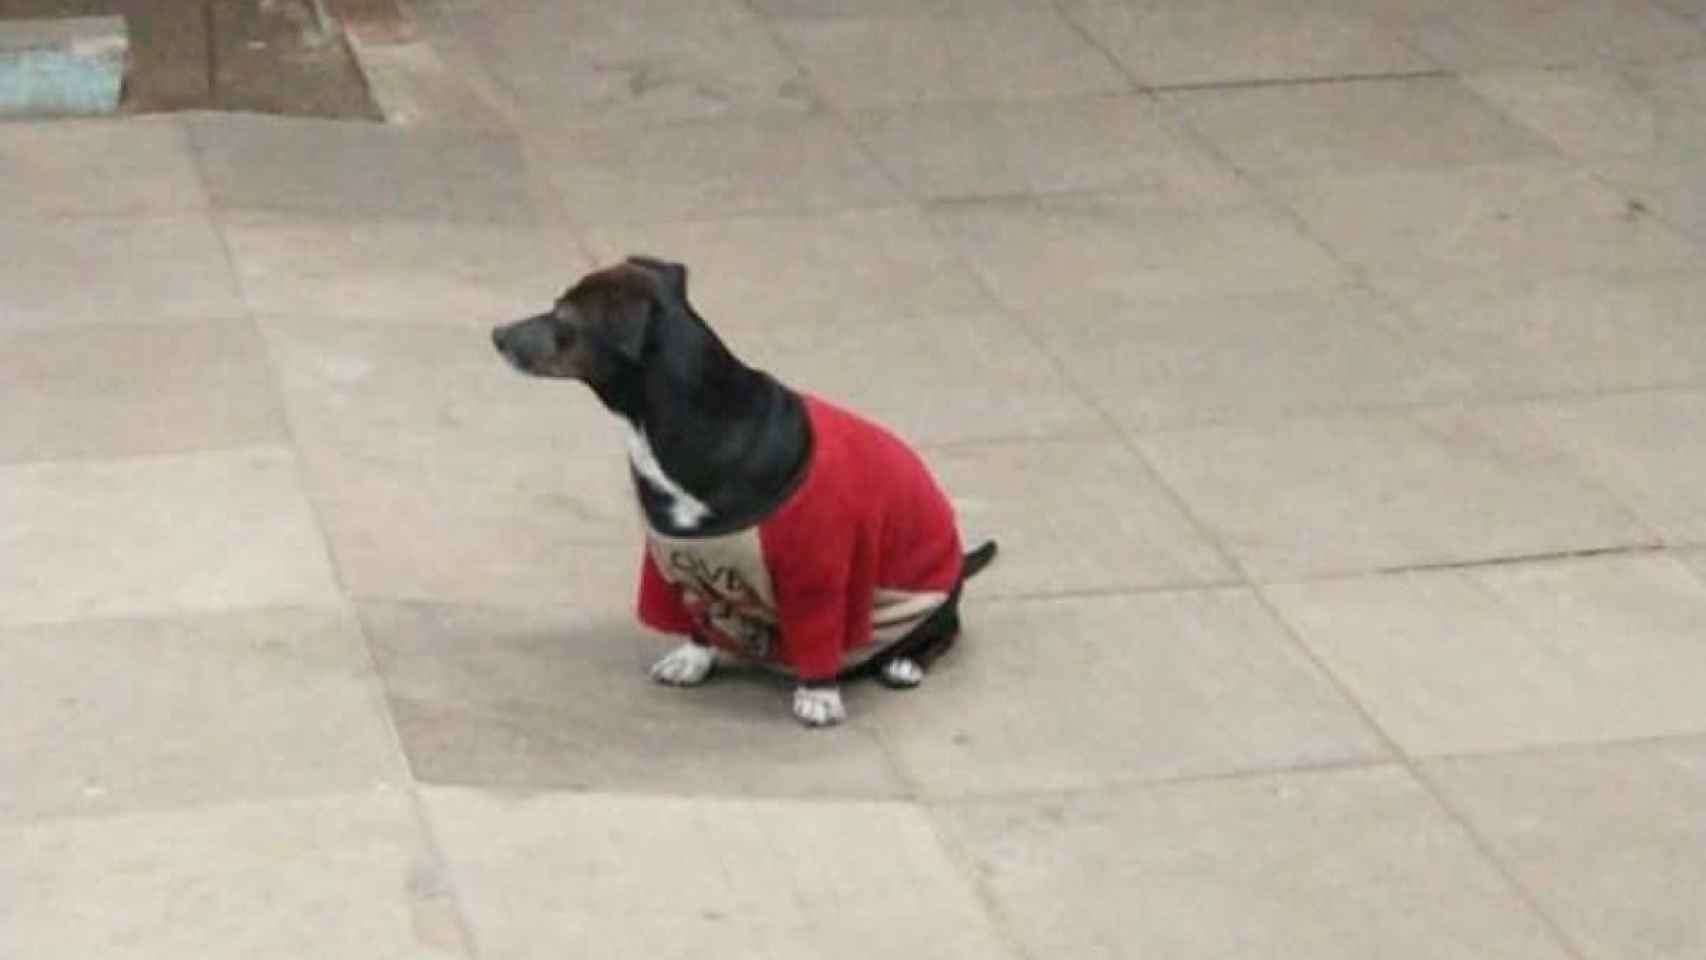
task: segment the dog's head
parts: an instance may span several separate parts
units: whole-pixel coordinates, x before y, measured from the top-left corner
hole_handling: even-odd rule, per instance
[[[688,315],[685,266],[642,256],[631,256],[622,263],[587,274],[557,300],[549,311],[495,328],[491,334],[495,347],[515,368],[530,375],[581,380],[602,396],[613,383],[645,364],[658,342],[661,330]]]

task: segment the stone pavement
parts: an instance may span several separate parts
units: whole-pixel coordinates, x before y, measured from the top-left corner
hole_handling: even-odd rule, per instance
[[[396,127],[211,114],[0,127],[0,957],[11,958],[1057,958],[1698,960],[1706,940],[1706,347],[1706,9],[1696,0],[1175,0],[420,0],[418,69],[456,108]],[[969,536],[999,536],[1004,556],[970,592],[967,640],[915,694],[855,688],[847,728],[807,734],[788,717],[786,687],[741,673],[687,694],[649,685],[643,668],[664,645],[630,621],[637,536],[614,426],[579,388],[517,378],[490,353],[487,327],[538,306],[591,263],[638,249],[690,262],[697,304],[741,350],[792,380],[865,409],[920,443],[956,498]]]

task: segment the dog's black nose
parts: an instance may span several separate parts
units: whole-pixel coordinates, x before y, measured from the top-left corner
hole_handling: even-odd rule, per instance
[[[503,331],[503,327],[494,327],[491,332],[491,338],[495,347],[501,351],[504,349]]]

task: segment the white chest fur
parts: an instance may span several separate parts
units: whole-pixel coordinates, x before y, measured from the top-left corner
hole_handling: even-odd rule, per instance
[[[670,518],[678,530],[691,530],[697,528],[710,514],[709,507],[694,497],[664,471],[643,431],[630,423],[628,441],[629,459],[634,469],[646,483],[669,500]]]

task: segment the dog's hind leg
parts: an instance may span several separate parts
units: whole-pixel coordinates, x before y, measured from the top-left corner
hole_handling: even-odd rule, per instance
[[[898,656],[885,661],[878,672],[878,678],[884,685],[893,689],[907,689],[915,687],[922,683],[925,675],[925,669],[917,660],[906,656]]]

